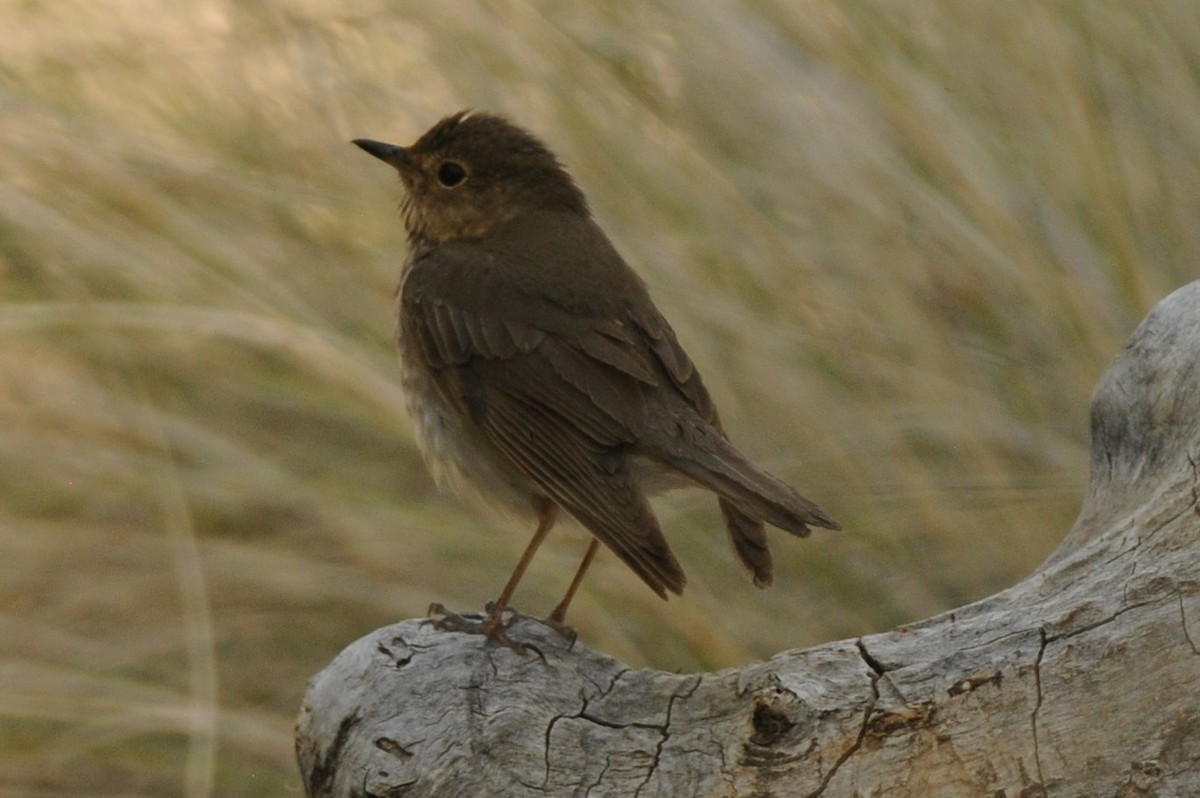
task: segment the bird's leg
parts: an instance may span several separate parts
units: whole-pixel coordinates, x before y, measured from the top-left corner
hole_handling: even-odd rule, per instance
[[[592,537],[581,562],[563,598],[551,613],[545,620],[545,623],[573,642],[576,635],[573,628],[565,624],[565,617],[567,610],[585,575],[599,547],[599,540]]]
[[[484,633],[492,637],[494,632],[503,629],[502,616],[509,606],[515,590],[541,544],[554,525],[557,514],[557,506],[547,500],[540,500],[537,506],[539,523],[532,538],[515,567],[513,572],[498,597],[493,604],[484,623]]]
[[[497,599],[488,605],[488,614],[482,623],[470,621],[453,613],[446,613],[438,604],[431,608],[431,612],[437,612],[442,616],[433,622],[436,627],[443,630],[482,634],[510,648],[519,654],[525,655],[530,647],[509,638],[505,629],[504,616],[519,583],[539,547],[555,524],[558,506],[546,499],[539,499],[535,505],[538,515],[538,527]]]

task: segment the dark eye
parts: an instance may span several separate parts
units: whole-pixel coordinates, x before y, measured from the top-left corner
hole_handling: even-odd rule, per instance
[[[459,163],[452,161],[445,161],[439,167],[437,173],[437,180],[445,187],[453,187],[459,184],[466,178],[467,174],[466,169]]]

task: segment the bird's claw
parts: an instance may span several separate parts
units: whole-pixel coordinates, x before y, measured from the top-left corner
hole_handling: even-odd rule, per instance
[[[568,642],[568,650],[572,649],[578,638],[578,633],[576,629],[560,620],[553,613],[545,618],[537,619],[541,624],[555,631]]]
[[[431,604],[428,613],[429,617],[421,623],[428,624],[441,631],[446,631],[482,635],[508,648],[521,656],[526,656],[531,652],[536,654],[545,663],[545,656],[537,646],[513,640],[508,634],[507,629],[519,615],[516,611],[508,607],[497,608],[493,601],[486,605],[487,614],[481,621],[448,610],[439,603]]]

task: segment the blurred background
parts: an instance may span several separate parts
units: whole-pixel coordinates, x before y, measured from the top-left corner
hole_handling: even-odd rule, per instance
[[[1200,253],[1200,3],[1033,3],[738,0],[603,2],[314,2],[9,0],[0,10],[0,795],[300,795],[290,731],[308,679],[351,641],[383,624],[423,615],[431,601],[474,610],[496,595],[531,533],[437,492],[413,444],[391,341],[391,297],[404,251],[395,174],[347,143],[360,135],[408,144],[443,115],[468,106],[505,113],[542,136],[571,168],[618,247],[642,275],[706,378],[734,441],[763,466],[800,487],[847,527],[802,541],[775,532],[776,586],[757,592],[729,553],[714,500],[698,491],[673,494],[655,505],[690,579],[685,597],[663,604],[607,552],[600,557],[572,610],[582,640],[633,665],[688,672],[735,666],[782,650],[890,628],[988,595],[1023,579],[1070,529],[1087,479],[1089,395],[1105,367],[1152,304],[1196,276]],[[538,556],[516,599],[521,610],[543,615],[557,602],[586,543],[580,529],[564,524]]]

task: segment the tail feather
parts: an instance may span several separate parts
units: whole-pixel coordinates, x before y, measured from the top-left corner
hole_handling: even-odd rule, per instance
[[[651,447],[655,458],[718,494],[730,541],[741,563],[750,571],[757,586],[764,587],[772,582],[772,563],[764,528],[764,521],[800,537],[809,536],[811,525],[838,531],[842,527],[815,504],[788,485],[755,467],[730,444],[720,429],[697,418],[685,435],[673,435],[659,446]]]
[[[759,470],[737,451],[719,431],[705,424],[706,429],[699,430],[702,440],[673,439],[660,456],[664,463],[717,493],[752,519],[758,519],[802,537],[810,534],[810,525],[838,531],[842,527],[814,503],[780,480]]]
[[[719,502],[724,517],[729,538],[734,550],[743,566],[752,574],[755,586],[762,588],[769,586],[773,579],[773,565],[763,522],[751,517],[725,498],[721,498]]]

